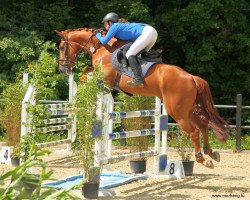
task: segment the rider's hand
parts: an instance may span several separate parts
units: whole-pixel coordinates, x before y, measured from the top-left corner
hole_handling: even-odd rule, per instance
[[[94,37],[95,36],[99,33],[99,30],[95,30],[93,33]]]

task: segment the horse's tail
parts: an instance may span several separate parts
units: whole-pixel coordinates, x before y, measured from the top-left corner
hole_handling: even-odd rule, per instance
[[[198,115],[199,115],[200,119],[204,118],[208,121],[208,125],[212,130],[215,134],[217,139],[220,141],[225,141],[229,138],[228,131],[229,133],[228,125],[222,118],[219,114],[214,106],[210,88],[208,82],[203,79],[197,76],[193,76],[197,89],[197,95],[195,104],[195,110]]]

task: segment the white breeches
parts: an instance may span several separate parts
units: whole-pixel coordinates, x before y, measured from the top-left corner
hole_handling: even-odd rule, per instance
[[[157,31],[152,27],[148,25],[146,25],[143,29],[142,33],[134,42],[129,49],[126,54],[127,59],[128,58],[132,55],[136,55],[144,49],[147,51],[148,51],[152,48],[155,43],[157,39],[158,35]]]

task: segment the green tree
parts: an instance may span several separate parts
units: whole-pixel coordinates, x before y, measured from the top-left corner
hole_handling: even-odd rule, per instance
[[[43,44],[47,41],[52,40],[56,41],[58,39],[54,33],[54,30],[59,29],[64,29],[66,25],[70,22],[71,18],[69,14],[70,8],[67,0],[57,0],[52,2],[47,0],[38,0],[40,1],[32,0],[28,1],[22,0],[18,1],[10,0],[6,0],[2,2],[1,1],[0,10],[0,76],[6,76],[8,81],[14,81],[17,74],[27,69],[30,61],[38,59],[41,52],[47,48],[47,46]]]
[[[237,93],[243,93],[243,103],[249,106],[250,84],[249,74],[250,54],[250,31],[249,22],[250,16],[249,12],[250,6],[249,1],[243,0],[180,0],[176,1],[154,0],[109,0],[105,1],[97,0],[56,0],[52,1],[46,0],[22,0],[18,1],[12,0],[4,0],[0,5],[0,92],[6,83],[14,81],[16,76],[28,69],[28,63],[31,61],[37,61],[41,52],[48,51],[53,56],[58,54],[58,49],[48,48],[47,42],[58,45],[60,39],[54,32],[54,30],[65,30],[71,28],[90,27],[99,28],[103,27],[101,20],[106,13],[113,11],[130,21],[144,22],[153,25],[157,29],[159,36],[154,48],[161,48],[163,51],[163,62],[178,65],[191,73],[202,77],[209,81],[216,103],[230,104],[234,101]],[[88,62],[85,55],[83,62]],[[81,66],[77,68],[81,71]]]
[[[208,80],[213,90],[213,94],[217,97],[215,102],[226,103],[232,103],[232,97],[234,100],[237,93],[242,93],[246,103],[250,103],[248,98],[249,94],[250,82],[249,78],[250,50],[250,43],[249,14],[246,13],[249,11],[249,3],[244,0],[213,0],[209,1],[201,0],[197,1],[191,1],[187,4],[177,3],[169,3],[171,9],[169,12],[161,13],[158,18],[161,24],[164,28],[169,38],[166,43],[173,44],[175,53],[171,54],[177,54],[180,59],[184,54],[184,60],[181,67],[194,74],[196,74]],[[169,61],[175,63],[176,61],[174,57],[169,57]]]

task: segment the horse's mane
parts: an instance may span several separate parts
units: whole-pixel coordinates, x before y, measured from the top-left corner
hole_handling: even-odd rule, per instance
[[[82,31],[94,33],[94,31],[98,31],[99,32],[103,35],[106,35],[107,33],[108,32],[103,29],[87,28],[77,28],[75,29],[69,29],[62,31],[61,30],[61,35],[62,33],[65,37],[66,34],[77,32],[81,32]],[[124,41],[119,39],[115,37],[115,38],[110,39],[114,41],[112,42],[116,42],[116,41],[120,44],[117,46],[120,46],[128,42],[129,41]]]
[[[81,31],[92,32],[92,33],[97,30],[102,34],[106,34],[108,32],[102,29],[90,28],[77,28],[75,29],[68,29],[61,32],[64,34],[66,34],[72,32]]]

